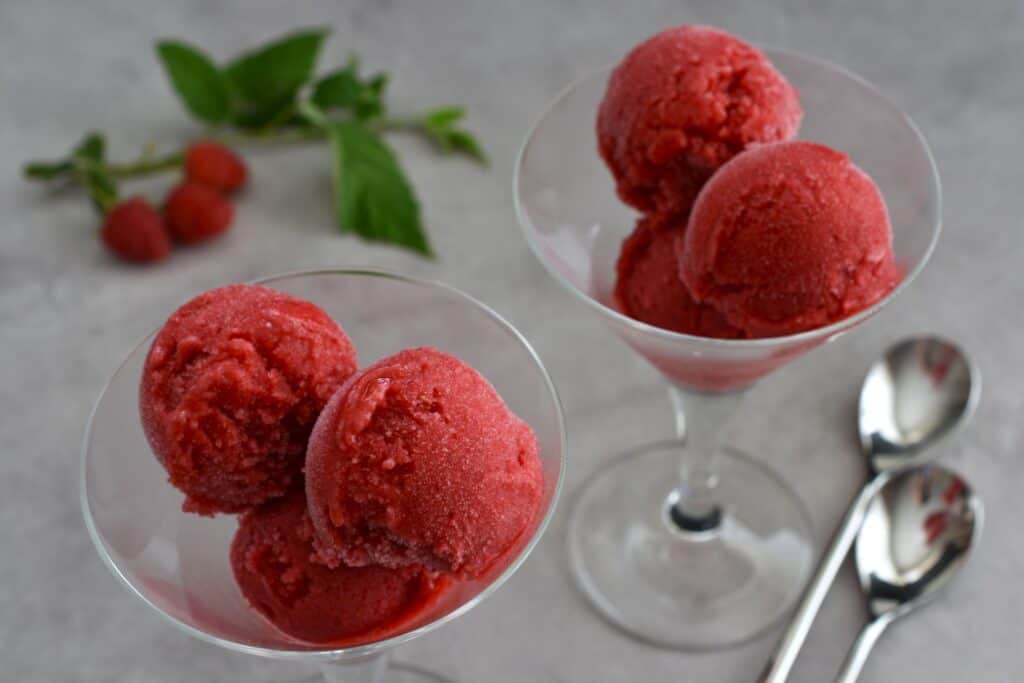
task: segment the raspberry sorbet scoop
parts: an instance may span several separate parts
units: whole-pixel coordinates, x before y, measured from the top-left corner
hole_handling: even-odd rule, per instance
[[[751,144],[787,140],[795,135],[803,115],[797,92],[758,50],[723,31],[703,26],[680,26],[661,32],[635,47],[612,73],[597,118],[599,151],[613,174],[621,200],[642,211],[686,215],[700,188],[716,169]]]
[[[873,181],[843,154],[823,145],[807,142],[789,142],[756,147],[731,160],[709,181],[698,198],[684,238],[680,256],[681,276],[695,298],[720,310],[729,322],[754,337],[782,336],[830,324],[880,301],[901,278],[893,257],[891,227],[883,196]]]
[[[202,514],[237,512],[285,493],[300,478],[307,438],[319,413],[332,394],[357,368],[356,351],[342,329],[316,305],[258,285],[232,285],[199,295],[172,314],[153,342],[144,366],[140,391],[140,410],[144,429],[155,455],[168,471],[170,482],[186,494],[184,510]]]
[[[649,216],[638,220],[636,228],[623,243],[617,263],[616,299],[623,312],[633,318],[654,326],[676,332],[705,337],[734,338],[742,336],[742,332],[728,324],[715,308],[695,302],[680,278],[675,243],[682,238],[685,226],[683,222],[671,223]]]
[[[544,484],[535,436],[530,427],[511,413],[493,387],[475,370],[454,357],[429,347],[402,351],[363,370],[341,388],[322,413],[311,436],[306,463],[307,496],[320,552],[330,564],[403,566],[416,563],[464,578],[481,576],[522,535],[537,514]]]
[[[317,560],[312,543],[313,533],[306,509],[305,497],[301,489],[242,514],[231,548],[231,564],[239,587],[250,604],[283,632],[305,641],[348,645],[375,640],[391,635],[429,606],[446,583],[444,579],[433,580],[421,567],[389,569],[377,566],[329,568]]]

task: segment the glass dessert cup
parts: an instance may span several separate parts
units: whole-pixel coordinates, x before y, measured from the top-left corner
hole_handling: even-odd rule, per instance
[[[86,525],[102,559],[135,594],[179,628],[200,639],[231,650],[272,658],[319,663],[326,680],[351,683],[446,680],[409,665],[387,665],[390,649],[436,629],[472,609],[501,586],[527,558],[551,520],[564,476],[565,429],[559,401],[547,372],[528,342],[507,322],[483,304],[445,285],[375,271],[339,270],[284,275],[264,280],[262,284],[313,302],[341,324],[359,350],[361,367],[409,346],[433,346],[453,354],[476,368],[493,384],[512,411],[532,426],[537,436],[545,481],[544,495],[536,518],[514,547],[480,580],[453,583],[438,601],[386,639],[341,648],[307,643],[281,633],[247,604],[235,582],[229,559],[229,546],[238,523],[232,514],[206,518],[181,512],[183,495],[168,483],[166,473],[151,452],[138,417],[138,388],[142,366],[154,334],[143,340],[116,371],[95,405],[83,446],[81,497]]]
[[[866,82],[835,65],[786,51],[765,50],[777,68],[799,89],[805,114],[799,138],[825,143],[845,152],[876,181],[886,200],[892,221],[894,254],[905,275],[896,289],[874,306],[829,326],[784,337],[749,340],[724,340],[684,335],[653,327],[623,315],[614,302],[615,264],[622,241],[634,228],[637,215],[617,199],[611,175],[598,155],[594,123],[611,69],[604,69],[579,80],[559,95],[530,131],[519,156],[515,178],[516,211],[529,246],[554,278],[602,317],[612,330],[666,376],[676,416],[677,440],[639,447],[602,467],[579,491],[571,513],[568,535],[571,569],[580,588],[603,618],[636,638],[664,647],[693,650],[728,647],[752,639],[776,624],[796,602],[813,566],[812,535],[808,515],[797,494],[767,465],[719,444],[719,434],[745,390],[769,372],[868,319],[902,291],[924,267],[936,243],[940,226],[940,192],[937,172],[925,140],[910,119]]]

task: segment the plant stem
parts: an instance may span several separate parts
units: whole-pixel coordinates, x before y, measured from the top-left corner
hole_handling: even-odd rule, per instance
[[[424,116],[414,116],[412,117],[403,117],[383,118],[376,121],[373,127],[378,131],[382,132],[396,130],[403,130],[416,132],[423,130],[423,126]]]
[[[162,156],[154,157],[150,155],[145,155],[133,161],[120,163],[112,162],[101,164],[78,161],[77,165],[104,172],[115,178],[132,178],[155,174],[179,168],[184,161],[185,153],[191,142],[180,149]],[[325,133],[318,129],[294,129],[292,130],[272,130],[252,132],[236,131],[203,136],[202,140],[213,140],[229,146],[248,144],[289,144],[324,139]]]
[[[184,153],[180,150],[161,157],[144,156],[133,162],[120,163],[90,164],[95,168],[117,178],[144,176],[178,168],[183,163]]]
[[[77,159],[73,162],[76,169],[102,172],[116,179],[142,177],[180,168],[184,161],[186,150],[195,140],[179,149],[162,156],[153,156],[148,152],[133,161],[97,163],[84,159]],[[211,132],[203,136],[200,140],[213,140],[229,146],[240,146],[254,144],[267,145],[293,144],[326,139],[327,132],[319,127],[303,128],[289,128],[278,126],[272,126],[254,131],[235,130],[222,132]],[[384,118],[372,122],[372,128],[379,132],[402,130],[413,132],[423,132],[423,116]]]

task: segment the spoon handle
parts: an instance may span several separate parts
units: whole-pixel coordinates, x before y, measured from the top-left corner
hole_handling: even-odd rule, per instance
[[[848,653],[841,669],[835,679],[835,683],[855,683],[874,645],[889,623],[890,619],[880,618],[874,618],[864,626]]]
[[[782,683],[787,680],[813,622],[861,526],[873,497],[890,476],[884,473],[879,473],[863,487],[851,504],[827,551],[823,557],[793,616],[760,678],[761,683]]]

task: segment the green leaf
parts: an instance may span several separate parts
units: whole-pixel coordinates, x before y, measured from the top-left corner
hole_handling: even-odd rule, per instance
[[[237,126],[248,129],[270,128],[277,123],[282,123],[288,120],[292,113],[294,105],[294,94],[275,99],[259,102],[235,102],[235,110],[232,120]]]
[[[211,124],[221,123],[227,119],[231,110],[230,93],[224,76],[215,64],[200,50],[183,42],[171,40],[158,42],[157,53],[177,94],[188,111],[197,118]]]
[[[102,163],[105,157],[105,138],[101,133],[95,132],[89,132],[85,136],[73,150],[72,155],[72,159],[84,159],[96,163]]]
[[[448,127],[465,117],[465,109],[455,106],[449,106],[436,109],[429,112],[425,115],[425,125],[441,128]]]
[[[384,115],[386,108],[384,100],[384,93],[389,82],[389,76],[384,73],[379,73],[364,83],[365,86],[356,104],[356,114],[363,118],[367,118]]]
[[[62,159],[49,161],[30,161],[24,167],[24,174],[31,179],[50,180],[80,169],[84,166],[90,168],[103,162],[105,154],[105,141],[103,135],[97,132],[89,132],[72,149],[68,156]]]
[[[465,117],[465,111],[459,107],[443,107],[429,112],[422,118],[422,126],[424,131],[428,136],[444,153],[463,153],[483,164],[489,163],[487,157],[476,137],[467,130],[455,125]]]
[[[328,32],[324,29],[316,29],[288,35],[254,51],[249,52],[234,60],[227,68],[228,81],[238,92],[250,99],[257,99],[277,96],[300,87],[311,79],[322,43]]]
[[[311,100],[319,107],[326,110],[333,109],[346,109],[352,111],[357,118],[365,120],[381,116],[385,110],[383,97],[388,81],[387,75],[379,74],[365,81],[360,78],[358,72],[359,65],[357,60],[353,58],[346,67],[329,74],[317,82]]]
[[[68,159],[54,161],[33,161],[25,164],[23,170],[26,177],[31,179],[44,180],[51,180],[61,176],[72,170],[72,164]]]
[[[101,133],[92,132],[87,134],[72,152],[71,162],[79,178],[89,193],[94,205],[101,214],[105,214],[118,200],[118,191],[115,180],[106,172],[102,166],[105,160],[105,138]]]
[[[315,29],[288,35],[254,51],[246,53],[228,65],[225,72],[232,96],[234,107],[233,122],[244,127],[261,127],[290,116],[298,90],[312,79],[321,46],[327,34],[327,30]]]
[[[405,247],[427,256],[431,256],[431,250],[421,222],[419,206],[412,189],[394,154],[381,137],[361,122],[354,120],[330,122],[328,129],[333,153],[333,177],[337,223],[343,232],[354,232],[370,240],[387,242]]]
[[[447,141],[450,149],[464,153],[482,164],[487,165],[489,162],[487,155],[483,150],[478,141],[471,133],[462,129],[455,129],[447,132]]]

